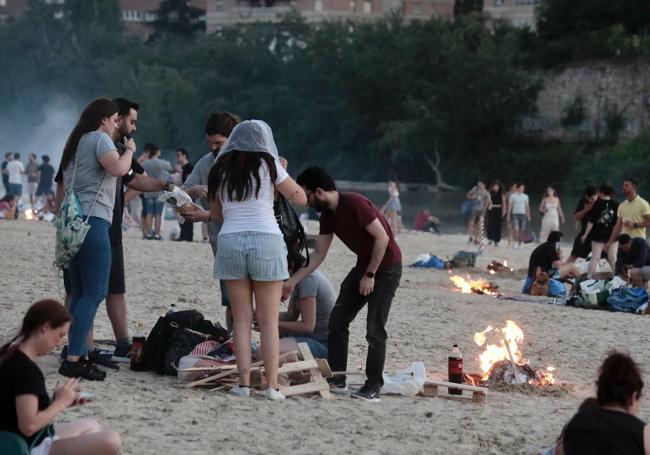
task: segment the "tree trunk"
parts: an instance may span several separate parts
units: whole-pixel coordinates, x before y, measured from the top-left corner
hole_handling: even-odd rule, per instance
[[[458,189],[453,186],[446,183],[443,178],[442,174],[440,170],[440,156],[437,145],[434,147],[435,161],[427,154],[423,153],[425,159],[427,163],[433,172],[435,176],[436,180],[436,185],[440,190],[447,191],[454,191]]]

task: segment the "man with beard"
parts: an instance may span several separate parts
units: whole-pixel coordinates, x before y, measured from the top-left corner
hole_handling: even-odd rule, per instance
[[[128,331],[128,327],[122,235],[122,225],[124,205],[124,185],[139,192],[148,192],[165,190],[169,191],[173,190],[173,184],[147,176],[139,163],[133,158],[130,170],[125,176],[117,178],[112,222],[109,231],[112,257],[108,291],[106,298],[106,307],[108,316],[114,332],[116,344],[114,355],[118,357],[126,357],[130,351],[130,339]],[[118,126],[114,140],[118,152],[121,156],[126,148],[124,143],[136,130],[138,116],[139,104],[124,98],[116,98],[112,100],[118,105]],[[91,349],[89,355],[91,361],[105,366],[114,367],[110,359],[96,351]],[[62,171],[60,168],[56,178],[57,184],[57,212],[63,195]],[[67,293],[69,294],[69,286],[66,273],[64,271],[64,281]]]
[[[357,263],[341,284],[339,295],[329,320],[328,359],[331,368],[336,371],[346,371],[347,365],[349,326],[361,309],[368,303],[366,338],[369,344],[366,365],[367,379],[363,387],[351,396],[371,402],[380,402],[380,390],[383,385],[383,371],[385,360],[387,334],[385,328],[390,308],[402,274],[401,251],[386,220],[379,210],[363,195],[356,193],[339,193],[332,178],[323,168],[311,167],[302,172],[296,182],[304,188],[310,205],[320,212],[320,232],[308,266],[300,269],[283,286],[283,298],[290,296],[297,283],[310,274],[323,262],[335,234],[352,251],[357,255]],[[345,376],[338,376],[332,384],[332,392],[346,391]]]
[[[179,212],[188,222],[207,222],[209,239],[214,256],[216,256],[218,235],[221,227],[219,223],[211,219],[207,194],[208,176],[221,147],[225,144],[232,130],[240,121],[239,117],[227,112],[212,113],[206,124],[206,138],[212,150],[205,155],[199,160],[190,174],[180,188],[186,191],[193,198],[197,198],[198,205],[194,204],[190,207],[180,208]],[[224,283],[220,280],[221,299],[222,305],[226,307],[226,323],[229,330],[232,326],[232,314]]]

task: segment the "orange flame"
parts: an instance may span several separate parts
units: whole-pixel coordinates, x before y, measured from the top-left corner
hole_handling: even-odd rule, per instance
[[[24,213],[25,213],[25,216],[26,220],[31,220],[35,219],[35,215],[34,211],[30,208],[31,209],[26,209]]]
[[[495,329],[489,325],[484,331],[474,333],[474,342],[479,346],[485,346],[485,350],[479,355],[479,361],[480,367],[484,374],[483,380],[489,379],[489,372],[494,364],[499,361],[508,360],[514,361],[518,365],[524,365],[528,363],[519,349],[519,345],[523,342],[524,336],[523,332],[519,326],[512,320],[507,320],[505,327]],[[544,385],[553,384],[555,381],[552,371],[554,371],[554,367],[548,367],[546,371],[539,371],[536,378],[530,380],[529,383],[537,385]],[[487,344],[487,334],[493,331],[500,334],[496,344]],[[510,357],[509,351],[512,355],[512,359]]]
[[[500,295],[496,292],[495,292],[493,287],[490,283],[483,279],[473,280],[468,275],[467,279],[466,279],[458,275],[454,275],[449,278],[459,290],[460,289],[462,293],[469,294],[475,292],[475,293],[493,295]]]

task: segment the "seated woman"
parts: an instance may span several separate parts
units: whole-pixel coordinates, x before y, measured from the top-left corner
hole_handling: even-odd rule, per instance
[[[328,351],[327,346],[329,317],[336,301],[336,294],[330,282],[320,271],[317,270],[298,283],[290,300],[287,311],[280,313],[279,328],[281,333],[280,348],[281,353],[294,351],[298,349],[297,343],[307,343],[315,358],[327,358]]]
[[[0,201],[0,219],[16,219],[17,203],[16,196],[12,194],[6,194]]]
[[[48,354],[57,346],[61,344],[67,335],[72,317],[66,308],[56,300],[40,300],[32,305],[25,315],[19,335],[10,343],[0,347],[0,432],[9,432],[17,434],[24,439],[31,450],[31,454],[48,455],[102,454],[111,455],[119,453],[121,443],[119,435],[113,432],[103,431],[95,420],[86,418],[54,427],[51,423],[57,415],[66,408],[76,405],[84,404],[86,400],[80,397],[79,379],[69,379],[63,384],[56,387],[51,401],[46,388],[43,374],[35,362],[37,358]]]
[[[594,455],[650,455],[650,427],[636,417],[640,409],[640,401],[643,383],[639,367],[628,355],[613,351],[605,360],[600,369],[597,385],[597,398],[599,407],[580,411],[571,420],[566,427],[563,438],[564,454],[569,455],[587,454]]]

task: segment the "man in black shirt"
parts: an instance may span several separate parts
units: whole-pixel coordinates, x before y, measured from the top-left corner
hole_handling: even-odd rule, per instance
[[[549,235],[546,242],[541,244],[534,249],[530,256],[527,279],[522,292],[529,293],[531,284],[535,279],[537,269],[540,268],[543,272],[548,273],[550,278],[556,278],[563,279],[569,276],[577,277],[581,274],[579,267],[572,263],[568,263],[562,264],[560,253],[560,241],[562,237],[562,233],[558,231],[552,231]]]
[[[9,181],[9,176],[6,170],[6,169],[8,162],[13,160],[13,153],[10,152],[5,154],[5,159],[2,163],[0,169],[0,170],[2,174],[2,180],[5,193],[8,194],[9,192],[9,186],[8,179]]]
[[[630,279],[634,287],[646,288],[648,280],[650,280],[650,248],[646,240],[638,237],[632,238],[627,234],[621,234],[618,239],[619,245],[618,256],[616,264],[616,274]]]
[[[181,166],[181,181],[183,184],[192,172],[194,167],[189,161],[189,155],[186,149],[182,148],[178,148],[176,151],[176,157],[178,165]],[[178,239],[180,241],[186,241],[193,242],[193,223],[189,221],[186,221],[180,225],[180,235]]]

